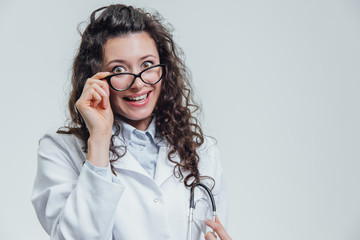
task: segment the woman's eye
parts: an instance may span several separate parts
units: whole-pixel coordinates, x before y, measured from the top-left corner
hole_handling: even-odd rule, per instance
[[[125,72],[125,69],[123,67],[119,66],[114,68],[113,68],[112,72],[115,73],[121,73]]]
[[[148,68],[152,66],[152,62],[148,61],[146,63],[145,61],[142,65],[142,68]]]

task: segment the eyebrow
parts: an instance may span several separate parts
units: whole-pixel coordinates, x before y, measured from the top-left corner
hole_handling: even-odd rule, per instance
[[[112,60],[108,63],[106,65],[107,68],[110,64],[115,63],[122,63],[126,64],[127,62],[126,60],[120,59],[116,59]],[[150,57],[153,58],[159,58],[156,56],[151,54],[147,54],[149,55],[146,55],[140,58],[140,60],[143,60]]]
[[[114,59],[116,60],[113,60],[106,64],[106,68],[107,67],[113,63],[126,63],[126,61],[124,60],[118,59]]]
[[[146,55],[139,59],[142,60],[143,60],[149,57],[156,58],[157,58],[155,55],[149,54],[147,55]]]

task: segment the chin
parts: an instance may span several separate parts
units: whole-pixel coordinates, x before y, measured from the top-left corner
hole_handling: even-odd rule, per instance
[[[115,111],[117,116],[125,122],[140,130],[146,130],[153,116],[152,112],[134,113],[125,112],[121,111]]]

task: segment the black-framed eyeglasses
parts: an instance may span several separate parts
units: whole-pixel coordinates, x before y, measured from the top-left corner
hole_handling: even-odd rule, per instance
[[[104,78],[105,79],[106,79],[111,88],[117,91],[124,91],[130,88],[138,77],[145,83],[151,85],[153,85],[157,83],[164,77],[165,73],[165,65],[163,64],[159,64],[147,68],[142,71],[138,74],[128,73],[118,73],[110,75]]]

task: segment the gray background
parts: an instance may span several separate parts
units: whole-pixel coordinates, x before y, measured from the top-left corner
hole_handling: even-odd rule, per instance
[[[192,72],[197,95],[202,101],[203,110],[201,118],[205,132],[218,140],[228,184],[230,208],[228,230],[234,240],[356,240],[360,239],[360,52],[360,4],[358,0],[307,0],[291,1],[281,0],[225,1],[199,1],[139,0],[123,2],[158,10],[175,28],[174,36],[186,55],[186,62]],[[48,130],[55,130],[66,121],[66,103],[72,59],[80,40],[76,30],[77,25],[88,18],[92,10],[115,1],[83,0],[69,1],[32,0],[1,0],[0,5],[1,134],[0,215],[0,239],[49,239],[40,226],[30,202],[31,191],[36,171],[37,140]]]

